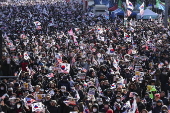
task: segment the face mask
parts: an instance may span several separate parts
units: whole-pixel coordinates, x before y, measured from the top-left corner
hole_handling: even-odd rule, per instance
[[[120,102],[120,99],[116,99],[117,102]]]
[[[149,98],[149,96],[145,96],[145,98]]]
[[[142,83],[142,81],[139,81],[139,83]]]
[[[4,87],[1,87],[1,90],[4,90]]]
[[[93,109],[93,112],[97,112],[97,109]]]
[[[61,92],[65,92],[67,90],[61,89]]]
[[[21,105],[17,105],[17,108],[20,108]]]
[[[98,102],[99,105],[102,105],[104,103],[102,102]]]

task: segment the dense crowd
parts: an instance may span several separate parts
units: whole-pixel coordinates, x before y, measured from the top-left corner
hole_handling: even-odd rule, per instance
[[[55,2],[57,3],[30,3],[18,5],[8,5],[0,7],[0,25],[3,35],[3,51],[2,64],[0,67],[0,76],[15,76],[18,78],[9,78],[1,79],[0,88],[0,112],[5,113],[89,113],[169,113],[170,105],[170,45],[170,29],[163,26],[161,19],[155,20],[129,20],[126,22],[118,17],[109,20],[103,15],[96,16],[90,9],[83,11],[83,4],[79,3]]]

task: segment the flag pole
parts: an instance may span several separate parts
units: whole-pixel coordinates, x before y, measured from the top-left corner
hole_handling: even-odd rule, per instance
[[[164,24],[165,28],[167,28],[168,24],[168,14],[169,4],[169,0],[165,0],[165,11]]]

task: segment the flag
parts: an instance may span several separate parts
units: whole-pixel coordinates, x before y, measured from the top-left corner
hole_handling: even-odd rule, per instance
[[[165,11],[165,3],[161,2],[160,0],[156,0],[156,4],[157,8],[162,10]]]
[[[118,9],[118,5],[117,4],[112,7],[107,9],[109,10],[107,11],[113,11],[117,9]]]
[[[77,41],[76,36],[73,36],[73,40],[76,46],[78,46],[79,45]]]
[[[54,77],[54,74],[52,73],[48,73],[50,74],[45,75],[50,78],[50,77]]]
[[[38,26],[42,24],[38,21],[36,21],[34,22],[35,26]]]
[[[114,54],[115,49],[114,51],[114,49],[109,47],[107,53],[110,54]]]
[[[125,7],[122,1],[123,0],[119,0],[118,3],[118,8],[123,9],[121,10],[125,11]]]
[[[48,12],[45,7],[42,12],[44,14],[48,15]]]
[[[70,64],[66,63],[60,63],[59,66],[58,73],[64,73],[68,74],[70,71]]]
[[[115,70],[119,70],[120,69],[117,61],[114,59],[113,64],[113,66],[117,69]]]
[[[115,89],[116,88],[116,84],[114,82],[111,86],[111,89]]]
[[[58,53],[56,55],[55,53],[56,63],[57,67],[61,62],[62,64],[62,54]]]
[[[127,9],[133,10],[134,8],[133,4],[128,0],[126,0]]]
[[[134,95],[134,98],[130,112],[131,113],[135,113],[137,109],[136,97]]]
[[[74,35],[72,28],[69,32],[68,30],[68,34],[70,35]]]
[[[27,52],[24,52],[24,59],[27,60],[30,58]]]
[[[94,65],[98,65],[98,63],[96,59],[95,59],[93,55],[92,60],[92,61]]]
[[[138,6],[140,6],[142,4],[141,0],[138,0],[136,1]]]
[[[36,102],[38,103],[33,103],[32,106],[32,110],[33,112],[38,110],[41,111],[43,110],[43,106],[41,102]]]
[[[144,1],[140,7],[139,6],[141,17],[143,17],[144,11]]]
[[[26,105],[31,105],[34,101],[35,103],[35,100],[31,98],[24,98],[24,101]]]
[[[37,31],[38,30],[41,30],[43,28],[40,26],[36,26]]]
[[[21,33],[20,38],[25,39],[26,39],[26,35],[24,34],[22,34]]]

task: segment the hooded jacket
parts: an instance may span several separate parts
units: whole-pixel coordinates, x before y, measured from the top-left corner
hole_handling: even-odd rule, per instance
[[[12,113],[18,113],[23,112],[21,113],[26,113],[25,109],[24,111],[24,107],[22,103],[23,102],[17,102],[15,105],[15,107]],[[22,105],[18,108],[17,105],[18,104]]]
[[[97,104],[93,104],[95,105],[92,105],[92,113],[98,113],[99,111],[99,106]],[[97,108],[97,111],[95,112],[93,112],[93,108]]]
[[[0,97],[2,97],[6,92],[7,94],[7,88],[6,84],[2,83],[0,83]],[[1,87],[4,87],[4,89],[1,89]]]

